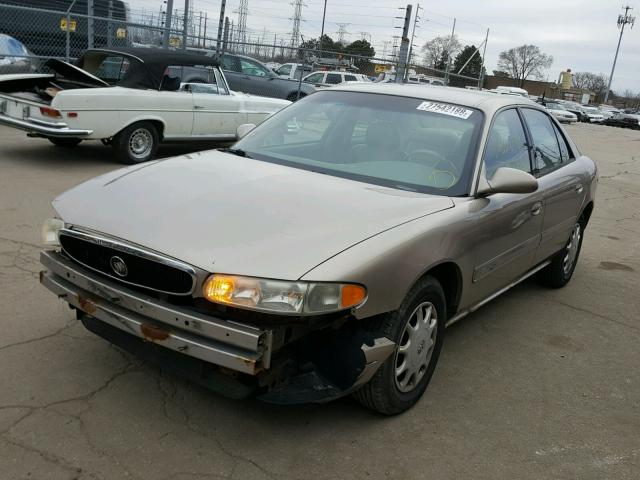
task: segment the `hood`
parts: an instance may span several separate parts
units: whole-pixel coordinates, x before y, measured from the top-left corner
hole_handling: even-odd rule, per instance
[[[57,73],[68,79],[84,82],[96,86],[109,86],[108,83],[95,76],[76,66],[58,59],[50,59],[45,62],[45,66],[50,68]]]
[[[408,221],[453,207],[453,201],[448,198],[392,189],[236,156],[218,151],[206,151],[118,170],[86,182],[66,192],[53,201],[53,206],[65,222],[125,240],[183,261],[207,271],[284,279],[296,279],[332,256],[374,235]]]

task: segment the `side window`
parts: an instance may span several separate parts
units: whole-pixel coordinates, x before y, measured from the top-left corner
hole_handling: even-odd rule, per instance
[[[357,81],[357,78],[353,75],[345,75],[344,78],[345,81]]]
[[[276,73],[279,75],[289,75],[291,71],[292,67],[292,65],[290,64],[284,64],[276,70]]]
[[[554,122],[553,126],[559,143],[562,160],[562,163],[566,163],[570,162],[573,158],[573,156],[567,142],[565,137],[561,131]]]
[[[237,58],[231,56],[225,55],[222,60],[222,68],[229,71],[236,72],[240,72],[239,61],[238,63]]]
[[[240,59],[241,69],[242,73],[247,75],[258,76],[265,77],[263,76],[268,76],[267,71],[260,65],[256,63],[246,59]]]
[[[524,129],[518,113],[515,109],[509,109],[498,114],[495,118],[490,130],[484,154],[484,159],[486,175],[486,179],[491,179],[499,167],[506,167],[518,169],[527,172],[531,171],[529,155],[529,150]]]
[[[130,61],[126,57],[116,56],[109,56],[104,59],[94,73],[94,75],[110,84],[115,84],[122,79],[129,67]]]
[[[527,108],[523,108],[522,111],[532,137],[533,147],[533,173],[539,175],[543,175],[559,167],[562,163],[562,156],[560,148],[553,124],[549,117],[544,113],[540,111]]]
[[[324,74],[322,72],[318,72],[310,75],[305,79],[305,82],[310,83],[318,83],[322,82],[322,79]]]
[[[337,73],[327,73],[326,83],[331,84],[337,84],[342,83],[342,75]]]

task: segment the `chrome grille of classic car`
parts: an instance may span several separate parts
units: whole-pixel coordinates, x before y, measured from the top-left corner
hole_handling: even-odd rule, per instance
[[[82,265],[118,281],[128,284],[174,295],[188,295],[192,293],[195,283],[195,271],[189,265],[113,240],[72,230],[65,230],[60,231],[60,243],[64,252],[73,260]]]

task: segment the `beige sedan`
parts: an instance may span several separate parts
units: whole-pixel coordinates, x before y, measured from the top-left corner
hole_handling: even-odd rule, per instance
[[[234,397],[253,395],[274,403],[322,402],[352,393],[362,404],[384,414],[398,414],[418,402],[433,375],[448,326],[535,273],[548,287],[564,287],[572,277],[594,203],[597,174],[595,163],[581,153],[559,124],[543,108],[519,97],[448,88],[357,83],[320,91],[280,111],[259,126],[244,125],[239,128],[240,141],[231,149],[197,153],[105,174],[64,193],[52,203],[60,218],[47,221],[45,232],[50,248],[42,253],[42,284],[72,306],[85,327],[115,344],[139,354],[208,387]]]

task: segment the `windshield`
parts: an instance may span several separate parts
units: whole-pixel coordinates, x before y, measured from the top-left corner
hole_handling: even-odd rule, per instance
[[[459,196],[468,194],[473,168],[477,141],[483,116],[480,111],[466,107],[414,98],[356,92],[324,91],[316,93],[286,108],[266,121],[234,146],[252,158],[375,184],[408,190],[451,196]]]
[[[554,110],[566,110],[564,106],[560,104],[556,103],[547,103],[546,106],[546,108]]]

